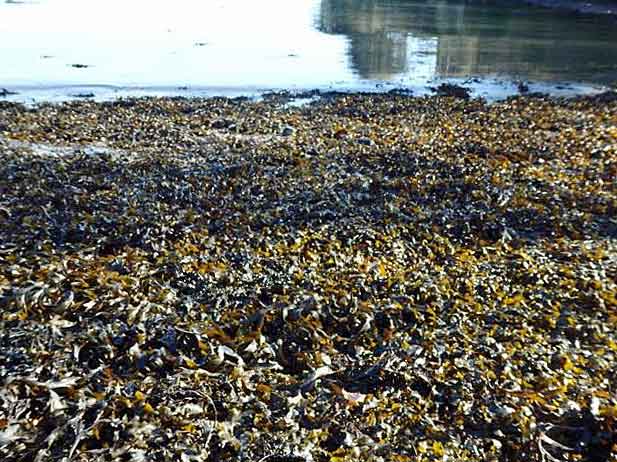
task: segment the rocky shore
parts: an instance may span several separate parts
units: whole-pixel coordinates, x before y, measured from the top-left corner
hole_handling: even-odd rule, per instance
[[[241,99],[141,99],[99,103],[84,101],[31,108],[0,101],[0,458],[4,461],[397,461],[607,461],[617,450],[617,99],[615,94],[559,100],[531,94],[488,105],[480,100],[440,96],[418,98],[394,93],[374,95],[328,95],[301,107],[290,106],[287,95],[270,95],[258,102]]]

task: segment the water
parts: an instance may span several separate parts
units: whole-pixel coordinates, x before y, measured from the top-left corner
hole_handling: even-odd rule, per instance
[[[99,99],[121,96],[160,94],[165,95],[242,94],[281,89],[329,89],[376,90],[405,86],[420,92],[444,79],[469,83],[476,93],[498,95],[516,91],[515,80],[532,81],[531,89],[549,90],[556,94],[586,92],[617,81],[617,22],[613,18],[573,15],[501,2],[370,0],[177,0],[173,2],[137,0],[126,1],[116,0],[26,0],[0,2],[0,87],[20,93],[4,98],[49,100],[94,96]],[[477,76],[481,81],[468,81]]]

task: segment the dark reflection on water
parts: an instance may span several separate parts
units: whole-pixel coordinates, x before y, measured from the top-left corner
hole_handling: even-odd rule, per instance
[[[323,32],[345,36],[349,39],[351,64],[355,72],[363,79],[391,79],[396,76],[411,76],[423,70],[432,77],[448,78],[498,74],[522,79],[543,80],[569,80],[599,83],[611,83],[617,80],[617,22],[612,18],[575,15],[517,5],[492,2],[378,0],[322,0],[317,27]]]

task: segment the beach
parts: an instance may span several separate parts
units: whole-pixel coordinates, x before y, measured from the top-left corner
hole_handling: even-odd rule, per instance
[[[560,99],[534,93],[491,103],[462,96],[414,96],[398,91],[380,94],[310,92],[299,99],[283,91],[259,98],[143,98],[103,102],[81,101],[30,106],[0,101],[0,459],[7,461],[394,461],[474,461],[615,460],[617,449],[617,99],[616,93]]]

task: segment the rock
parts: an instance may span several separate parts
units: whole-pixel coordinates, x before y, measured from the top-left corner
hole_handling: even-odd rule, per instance
[[[506,405],[502,405],[498,403],[495,403],[490,409],[492,414],[496,416],[501,418],[505,418],[511,415],[515,412],[515,409]]]
[[[281,134],[283,136],[291,136],[295,131],[296,130],[292,127],[290,126],[286,126],[282,129]]]
[[[529,91],[529,86],[524,82],[518,82],[517,87],[519,93],[524,94],[528,93]]]
[[[230,119],[224,118],[219,118],[221,119],[217,119],[210,124],[211,128],[218,129],[225,129],[230,127],[234,125],[234,121]]]
[[[395,88],[388,91],[387,94],[391,95],[400,96],[412,96],[413,94],[413,90],[406,88]]]
[[[431,87],[430,89],[438,95],[441,96],[448,96],[465,99],[469,99],[470,95],[470,89],[454,84],[447,83],[443,83],[437,87]]]

